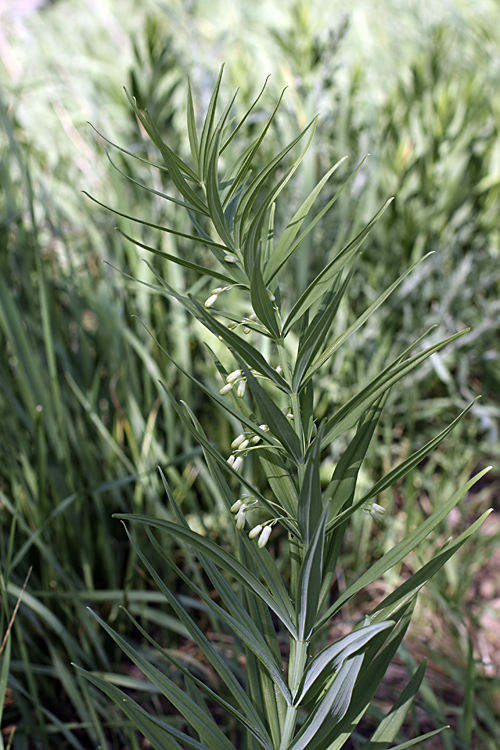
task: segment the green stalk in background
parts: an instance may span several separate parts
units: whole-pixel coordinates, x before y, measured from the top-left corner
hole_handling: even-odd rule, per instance
[[[175,521],[143,515],[117,514],[121,521],[146,527],[151,545],[148,553],[127,530],[142,570],[156,584],[216,678],[207,679],[178,655],[164,651],[138,621],[137,628],[176,673],[176,679],[97,615],[97,620],[150,683],[184,719],[179,723],[150,713],[110,681],[77,666],[77,670],[114,700],[154,748],[305,750],[340,750],[354,733],[364,750],[402,749],[425,740],[441,728],[404,742],[399,731],[424,678],[424,665],[417,668],[400,697],[369,738],[360,735],[358,727],[408,629],[418,592],[481,525],[487,512],[456,538],[437,549],[425,564],[355,622],[349,634],[331,643],[325,629],[357,595],[398,565],[434,531],[486,470],[482,471],[448,498],[440,499],[430,516],[360,575],[343,586],[342,543],[353,515],[363,510],[379,521],[385,513],[378,496],[421,462],[446,437],[468,408],[446,429],[363,492],[357,488],[358,476],[392,386],[464,332],[426,346],[427,331],[342,403],[330,404],[319,421],[316,382],[321,369],[341,352],[350,335],[359,329],[412,270],[402,275],[340,335],[331,333],[342,307],[362,244],[389,202],[311,279],[306,279],[298,296],[281,281],[282,270],[305,240],[314,239],[314,228],[348,183],[333,195],[319,212],[314,203],[342,162],[333,166],[278,232],[279,197],[302,162],[314,133],[314,120],[270,161],[254,170],[255,156],[273,123],[277,107],[249,143],[244,128],[263,92],[237,124],[230,116],[234,97],[219,111],[220,73],[201,128],[197,127],[193,98],[189,87],[187,132],[192,159],[188,164],[165,142],[153,118],[130,97],[132,111],[159,152],[157,166],[164,178],[161,189],[145,188],[189,216],[191,229],[181,230],[159,222],[155,228],[187,241],[176,256],[137,241],[138,245],[189,271],[194,294],[174,288],[153,268],[157,292],[176,302],[205,330],[205,340],[220,380],[201,381],[165,350],[165,357],[214,403],[236,431],[229,456],[211,441],[199,415],[162,385],[178,418],[203,450],[214,494],[235,519],[236,538],[230,551],[225,540],[201,535],[190,527],[163,475],[165,489]],[[190,603],[179,599],[157,573],[154,556],[166,563],[209,613],[233,644],[229,655],[216,648],[200,626]],[[161,542],[165,534],[195,552],[212,594],[174,561]],[[333,474],[325,484],[319,470],[326,451],[338,456]],[[118,215],[152,228],[147,218],[132,217],[111,206]],[[267,544],[280,544],[280,555],[271,555]],[[205,263],[207,248],[214,262]]]

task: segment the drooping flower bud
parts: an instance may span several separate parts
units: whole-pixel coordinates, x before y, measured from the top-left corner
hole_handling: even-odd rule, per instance
[[[239,471],[240,468],[242,464],[243,460],[242,456],[239,456],[235,457],[233,462],[232,464],[235,471]]]
[[[241,507],[243,503],[241,499],[239,499],[231,506],[230,511],[232,513],[237,513]]]
[[[236,529],[240,531],[244,528],[245,524],[245,513],[246,505],[242,504],[236,516]]]
[[[252,539],[258,536],[261,532],[263,528],[261,524],[260,524],[251,529],[249,533],[249,538]]]
[[[258,542],[258,547],[261,548],[265,547],[268,541],[272,531],[272,527],[273,526],[269,525],[264,527],[260,535]]]
[[[245,394],[246,388],[246,379],[242,379],[239,383],[237,389],[237,395],[239,398],[243,398]]]
[[[203,305],[207,308],[211,307],[217,300],[218,299],[218,295],[214,293],[209,296]]]
[[[233,384],[231,383],[229,383],[225,385],[220,389],[219,394],[223,396],[230,392],[232,390],[233,386]]]
[[[226,383],[231,384],[232,384],[239,379],[242,375],[242,371],[240,369],[233,371],[227,375],[226,379]]]

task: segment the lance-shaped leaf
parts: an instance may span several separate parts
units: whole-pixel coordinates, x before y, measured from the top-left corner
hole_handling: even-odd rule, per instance
[[[321,488],[320,473],[321,441],[322,441],[323,425],[320,425],[318,432],[309,449],[306,460],[306,464],[298,501],[298,521],[299,527],[302,537],[302,542],[307,545],[310,544],[323,512],[323,504]]]
[[[350,706],[351,698],[363,661],[364,656],[360,654],[349,659],[343,664],[318,706],[309,716],[299,733],[290,746],[288,750],[324,750],[328,745],[324,743],[321,731],[326,723],[329,733],[342,720]]]
[[[193,304],[202,323],[217,336],[221,336],[224,341],[230,350],[233,351],[236,357],[244,361],[247,366],[258,371],[262,375],[266,376],[276,384],[282,391],[289,392],[289,387],[287,383],[265,359],[259,351],[241,337],[223,325],[197,301],[193,299]]]
[[[188,529],[182,527],[177,524],[161,519],[157,519],[146,516],[129,514],[115,514],[113,517],[123,520],[136,522],[171,533],[173,537],[179,539],[204,554],[256,595],[261,597],[274,612],[293,636],[295,636],[296,629],[288,613],[274,598],[259,580],[252,574],[232,555],[228,553],[214,542]]]
[[[438,508],[419,526],[379,560],[364,574],[351,584],[319,620],[314,630],[318,630],[358,592],[379,578],[386,572],[395,566],[419,544],[439,525],[465,494],[490,468],[489,466],[471,479]]]
[[[193,582],[191,578],[186,574],[166,555],[161,546],[148,530],[148,536],[154,548],[173,569],[177,574],[207,606],[216,616],[219,620],[226,623],[235,635],[239,637],[257,657],[262,667],[266,670],[289,706],[291,702],[291,695],[284,678],[282,665],[276,660],[275,655],[266,642],[256,623],[253,622],[239,600],[230,590],[229,586],[222,582],[222,577],[207,565],[206,571],[213,580],[214,585],[231,614],[215,602]],[[202,565],[207,562],[203,555],[199,553],[200,561]]]
[[[393,386],[399,380],[418,366],[432,354],[466,333],[466,331],[460,331],[404,361],[400,362],[400,357],[377,376],[364,388],[339,409],[333,417],[326,423],[324,442],[325,447],[339,435],[354,426],[369,406]]]
[[[298,640],[303,641],[309,639],[311,632],[316,620],[318,609],[323,573],[323,555],[325,539],[325,531],[328,514],[328,507],[323,513],[316,527],[303,560],[300,571],[298,590],[298,609],[297,620]]]
[[[204,181],[206,178],[207,168],[209,161],[209,152],[210,146],[214,132],[214,126],[215,116],[220,90],[224,66],[222,65],[219,72],[216,83],[212,92],[203,124],[199,148],[199,172],[200,176]]]
[[[340,669],[345,660],[365,648],[374,636],[394,626],[394,622],[386,621],[377,624],[364,626],[343,637],[335,643],[327,647],[313,659],[306,672],[298,694],[294,702],[298,705],[308,698],[309,690],[320,690],[324,685],[325,680]]]
[[[274,307],[274,305],[270,298],[270,292],[265,286],[261,270],[260,251],[257,255],[253,268],[250,287],[250,295],[253,308],[257,316],[275,340],[280,339],[280,331],[276,313]]]
[[[316,277],[307,288],[293,307],[288,316],[283,328],[283,335],[287,334],[293,326],[312,305],[328,291],[335,276],[351,261],[370,232],[373,226],[393,199],[389,199],[370,221],[349,244],[344,247]]]
[[[382,720],[369,741],[363,745],[363,750],[389,750],[399,731],[406,717],[420,686],[425,674],[426,664],[425,660],[420,665],[388,714]]]
[[[172,608],[176,615],[186,628],[192,639],[199,647],[208,661],[225,684],[249,720],[263,731],[263,726],[260,718],[244,690],[223,657],[197,625],[176,596],[171,592],[131,535],[125,525],[125,530],[130,541],[139,558],[151,575],[156,585]]]
[[[256,249],[262,234],[263,225],[267,212],[293,175],[298,168],[309,147],[313,137],[316,124],[316,119],[308,127],[314,123],[314,127],[304,149],[288,171],[279,181],[277,185],[271,188],[263,197],[259,195],[259,207],[246,232],[243,243],[243,251],[247,273],[251,274],[256,256]],[[289,151],[293,144],[297,142],[301,136],[285,149]],[[249,213],[241,220],[246,222],[249,217]],[[256,193],[254,200],[258,197]],[[307,128],[302,132],[306,133]]]
[[[124,653],[141,671],[150,682],[157,687],[162,694],[184,717],[191,727],[201,734],[210,737],[209,747],[219,747],[223,750],[234,750],[233,746],[211,716],[211,722],[207,716],[182,688],[177,685],[144,657],[124,638],[96,614],[92,612],[93,616]]]
[[[239,166],[236,172],[232,178],[232,184],[223,204],[227,205],[247,178],[250,172],[253,159],[265,137],[275,117],[282,99],[284,92],[282,93],[273,112],[267,122],[262,132],[245,151],[243,161],[237,162]],[[262,94],[266,84],[264,86],[255,102],[234,131],[221,148],[221,154],[234,137],[237,130],[239,130]],[[229,172],[226,179],[233,173]]]
[[[404,273],[377,298],[351,325],[347,330],[343,333],[322,353],[315,358],[304,377],[303,382],[307,382],[333,355],[345,342],[348,338],[364,324],[392,293],[413,270],[422,262],[433,253],[429,253],[421,259]]]
[[[203,276],[209,276],[217,280],[222,282],[226,285],[234,285],[234,278],[230,277],[218,272],[211,268],[206,266],[201,266],[180,256],[175,256],[151,246],[147,245],[132,237],[118,227],[117,231],[125,238],[137,246],[142,248],[151,253],[190,270],[192,270]]]
[[[354,173],[322,211],[318,213],[295,242],[294,241],[310,211],[315,200],[326,183],[333,174],[348,157],[343,157],[333,166],[319,182],[307,198],[295,213],[280,237],[275,247],[271,258],[265,268],[264,277],[267,284],[272,280],[303,240],[324,214],[331,208],[341,192],[351,179]]]
[[[269,177],[275,174],[277,166],[302,138],[309,129],[315,124],[316,120],[314,120],[306,126],[306,128],[259,172],[243,195],[238,206],[235,217],[235,228],[238,228],[239,233],[238,237],[240,244],[243,239],[250,213],[265,183]],[[275,197],[275,188],[268,193],[266,199],[262,205],[264,212],[273,201]],[[297,168],[298,163],[296,162],[292,169]],[[287,176],[279,182],[284,185],[283,181]],[[291,176],[291,169],[290,171],[287,177]],[[254,235],[258,238],[258,232]],[[299,159],[303,157],[303,153]]]
[[[492,511],[488,510],[467,529],[454,540],[448,543],[427,563],[380,603],[372,612],[370,619],[375,622],[390,617],[403,606],[414,598],[418,592],[443,566],[463,545],[478,529]]]
[[[210,151],[206,179],[207,204],[208,204],[211,219],[219,236],[225,244],[231,253],[236,253],[237,248],[227,225],[220,197],[218,178],[218,166],[220,135],[216,132]]]
[[[292,459],[299,464],[303,463],[303,457],[299,438],[290,423],[288,419],[260,385],[250,371],[243,365],[241,365],[247,379],[248,385],[259,411],[263,422],[269,426],[271,434],[276,438],[278,438]]]
[[[200,150],[196,126],[196,120],[191,85],[189,78],[188,77],[187,100],[187,127],[191,153],[195,172],[200,174],[199,163],[199,154]]]
[[[74,668],[91,683],[97,687],[119,706],[132,723],[151,744],[157,750],[182,750],[181,745],[190,750],[213,750],[185,733],[158,719],[147,712],[135,701],[111,683],[73,663]]]
[[[479,399],[475,399],[441,432],[435,437],[421,448],[392,470],[381,479],[363,496],[362,501],[365,502],[381,493],[386,489],[397,483],[400,479],[406,475],[416,466],[443,441],[465,415]]]
[[[328,339],[328,334],[346,289],[352,277],[354,266],[341,284],[340,275],[332,288],[324,297],[314,318],[300,337],[299,346],[293,373],[292,388],[297,393],[307,381],[307,371],[311,362],[324,347]]]

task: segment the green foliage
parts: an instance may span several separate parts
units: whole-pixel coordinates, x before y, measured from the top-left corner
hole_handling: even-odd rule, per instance
[[[211,540],[191,529],[165,478],[165,488],[177,522],[146,515],[120,514],[118,518],[168,535],[194,551],[219,600],[210,596],[173,561],[158,538],[147,532],[152,548],[170,566],[246,653],[245,693],[222,668],[186,608],[176,605],[178,615],[224,682],[229,698],[222,703],[205,683],[184,667],[181,688],[101,618],[97,620],[133,663],[185,719],[186,729],[174,730],[96,676],[79,670],[116,702],[154,747],[236,747],[221,728],[232,716],[245,745],[277,750],[298,750],[342,747],[365,715],[408,628],[419,590],[486,520],[486,512],[463,533],[434,552],[430,560],[363,617],[350,634],[318,652],[318,638],[326,625],[353,597],[396,566],[432,534],[469,489],[488,471],[481,471],[358,577],[328,606],[324,603],[335,570],[342,570],[341,546],[351,518],[361,507],[376,517],[386,510],[359,497],[356,480],[390,390],[401,379],[462,334],[456,334],[410,355],[422,336],[341,406],[317,420],[314,390],[317,375],[341,345],[331,341],[332,327],[361,247],[381,211],[340,250],[295,301],[280,287],[279,272],[307,232],[293,242],[324,184],[320,182],[278,238],[273,231],[276,201],[304,158],[311,139],[296,157],[292,153],[311,127],[307,127],[264,166],[251,169],[256,150],[252,145],[242,166],[237,158],[221,178],[224,153],[238,147],[239,124],[227,125],[234,97],[217,117],[222,73],[221,69],[198,137],[191,88],[187,108],[191,163],[187,163],[164,142],[152,117],[128,97],[134,112],[161,155],[170,179],[184,200],[177,201],[193,220],[193,240],[205,244],[228,280],[227,287],[214,289],[203,305],[193,295],[180,293],[157,273],[158,292],[173,298],[205,328],[212,342],[236,368],[229,373],[218,363],[224,382],[219,394],[205,385],[202,390],[245,431],[234,442],[229,460],[212,442],[188,404],[183,411],[165,384],[171,403],[204,452],[209,471],[228,514],[236,512],[237,555],[224,549],[221,539]],[[423,672],[419,667],[393,709],[364,746],[395,742],[407,711],[421,684]],[[274,525],[286,528],[291,576],[282,577],[275,561],[265,548]],[[320,475],[321,455],[342,439],[344,448],[330,483],[322,490]],[[427,445],[365,493],[369,499],[420,460]],[[238,322],[221,302],[236,287],[249,313]],[[138,543],[133,543],[138,555],[171,604],[174,596]],[[253,483],[249,457],[260,458],[268,487]],[[259,147],[276,114],[276,108],[253,142]],[[210,711],[212,704],[224,710],[220,721]],[[235,331],[249,320],[248,338]],[[249,520],[257,510],[264,516],[256,526]],[[370,317],[366,313],[352,325],[356,329]],[[276,482],[273,460],[279,465],[281,484]],[[237,499],[241,483],[249,493]],[[430,444],[440,443],[450,427]]]
[[[164,595],[150,589],[147,570],[110,513],[142,513],[172,522],[155,465],[163,465],[174,495],[193,529],[230,545],[232,524],[226,506],[240,481],[264,509],[241,514],[257,526],[283,512],[273,498],[279,494],[285,512],[270,539],[276,563],[263,556],[275,589],[290,576],[284,536],[298,527],[299,492],[288,474],[281,443],[259,426],[235,396],[216,396],[212,362],[224,378],[236,366],[214,337],[207,355],[208,330],[180,302],[151,289],[162,280],[181,296],[204,301],[212,286],[227,287],[233,280],[207,250],[210,241],[224,249],[204,214],[185,215],[175,204],[186,200],[173,186],[158,154],[123,95],[123,85],[149,111],[168,147],[195,171],[203,131],[194,104],[206,111],[222,60],[229,61],[220,90],[228,102],[236,85],[239,131],[228,117],[219,177],[238,171],[244,188],[319,114],[313,139],[292,179],[283,186],[263,239],[247,292],[237,286],[219,296],[214,326],[234,325],[246,355],[257,344],[259,366],[277,385],[247,373],[246,390],[262,409],[276,401],[280,414],[289,401],[272,359],[273,313],[261,287],[279,284],[286,318],[314,279],[363,228],[393,192],[397,196],[373,227],[362,258],[322,304],[314,301],[305,337],[298,324],[286,331],[296,359],[293,388],[301,387],[301,413],[313,397],[318,423],[346,403],[412,344],[415,333],[439,324],[424,340],[429,347],[470,325],[471,330],[425,360],[392,388],[382,408],[374,404],[351,442],[341,434],[321,455],[319,481],[337,515],[326,524],[333,543],[323,553],[330,573],[319,598],[328,608],[330,583],[340,553],[347,583],[354,581],[431,515],[474,471],[498,460],[498,96],[497,91],[498,5],[491,0],[472,4],[418,2],[381,12],[362,0],[348,10],[314,2],[254,3],[168,3],[168,13],[152,2],[102,0],[96,13],[70,0],[61,0],[23,17],[24,3],[2,8],[0,77],[3,101],[0,142],[0,505],[0,555],[3,577],[0,633],[2,640],[31,565],[33,569],[2,656],[1,682],[9,668],[3,720],[5,746],[13,728],[12,747],[139,747],[132,725],[94,687],[75,675],[68,662],[76,660],[95,675],[117,671],[121,651],[85,613],[87,604],[157,664],[160,657],[145,645],[150,630],[172,657],[188,635],[184,625],[158,607]],[[430,717],[424,728],[453,724],[438,740],[448,750],[471,744],[489,750],[499,745],[498,690],[481,643],[491,644],[482,579],[492,574],[499,535],[494,514],[488,532],[477,534],[433,577],[421,593],[408,648],[418,654],[418,640],[429,639],[430,682],[422,681],[419,701]],[[226,625],[193,603],[186,585],[161,556],[154,557],[155,569],[214,638],[227,639]],[[495,500],[495,480],[483,480],[461,503],[451,526],[456,537]],[[246,440],[258,435],[266,448],[248,451],[241,471],[219,461],[208,472],[200,446],[217,462],[243,425]],[[153,685],[129,673],[112,679],[151,712],[163,713]],[[443,520],[421,557],[417,550],[404,561],[404,575],[412,576],[452,533]],[[307,533],[306,496],[319,482],[311,451],[305,462],[300,524]],[[211,589],[193,554],[183,548],[178,563],[207,595]],[[110,147],[108,154],[127,181],[102,158],[102,140],[87,127],[87,119],[140,160]],[[273,680],[248,673],[251,693],[273,706]],[[374,533],[370,516],[351,510],[376,501],[387,508],[382,533]],[[82,187],[113,208],[141,218],[141,225],[82,200]],[[227,186],[221,211],[230,231],[239,196]],[[365,609],[361,591],[335,618],[357,618]],[[289,449],[296,450],[291,421],[274,413]],[[114,230],[119,232],[149,250],[150,268]],[[144,524],[130,525],[134,543],[147,544]],[[273,119],[267,106],[286,84],[288,88]],[[400,566],[385,573],[383,586],[399,586]],[[272,70],[273,75],[251,112],[257,84]],[[118,615],[124,602],[143,630]],[[280,711],[269,707],[267,721],[278,732]],[[191,438],[192,418],[178,400],[187,402],[200,423]],[[264,617],[265,605],[251,600],[252,617]],[[303,419],[303,436],[312,438],[316,427]],[[410,675],[417,669],[409,652],[402,651]],[[252,304],[267,327],[248,318]],[[479,395],[466,419],[454,420]],[[357,485],[354,507],[341,511]],[[456,688],[452,699],[443,687],[449,678]],[[369,710],[382,721],[379,698]],[[372,585],[366,596],[377,599],[382,589]],[[318,335],[334,326],[327,346]],[[185,76],[190,75],[192,94],[186,99]],[[473,660],[468,652],[468,631],[475,645]],[[185,377],[162,352],[162,348],[190,377]],[[163,535],[165,549],[174,550],[173,539]],[[289,168],[300,144],[283,161]],[[235,743],[235,716],[227,732]],[[161,379],[173,396],[157,391]],[[435,254],[410,271],[431,249]],[[195,248],[186,236],[204,239]],[[351,176],[341,159],[349,154]],[[252,561],[255,542],[245,552]]]

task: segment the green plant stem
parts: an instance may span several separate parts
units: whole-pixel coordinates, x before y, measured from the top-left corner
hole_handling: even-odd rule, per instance
[[[289,675],[288,684],[293,698],[296,695],[302,680],[307,659],[309,641],[300,641],[292,639],[290,643],[289,670]],[[288,706],[282,733],[280,746],[279,750],[285,750],[289,745],[294,733],[298,708],[294,705]]]

